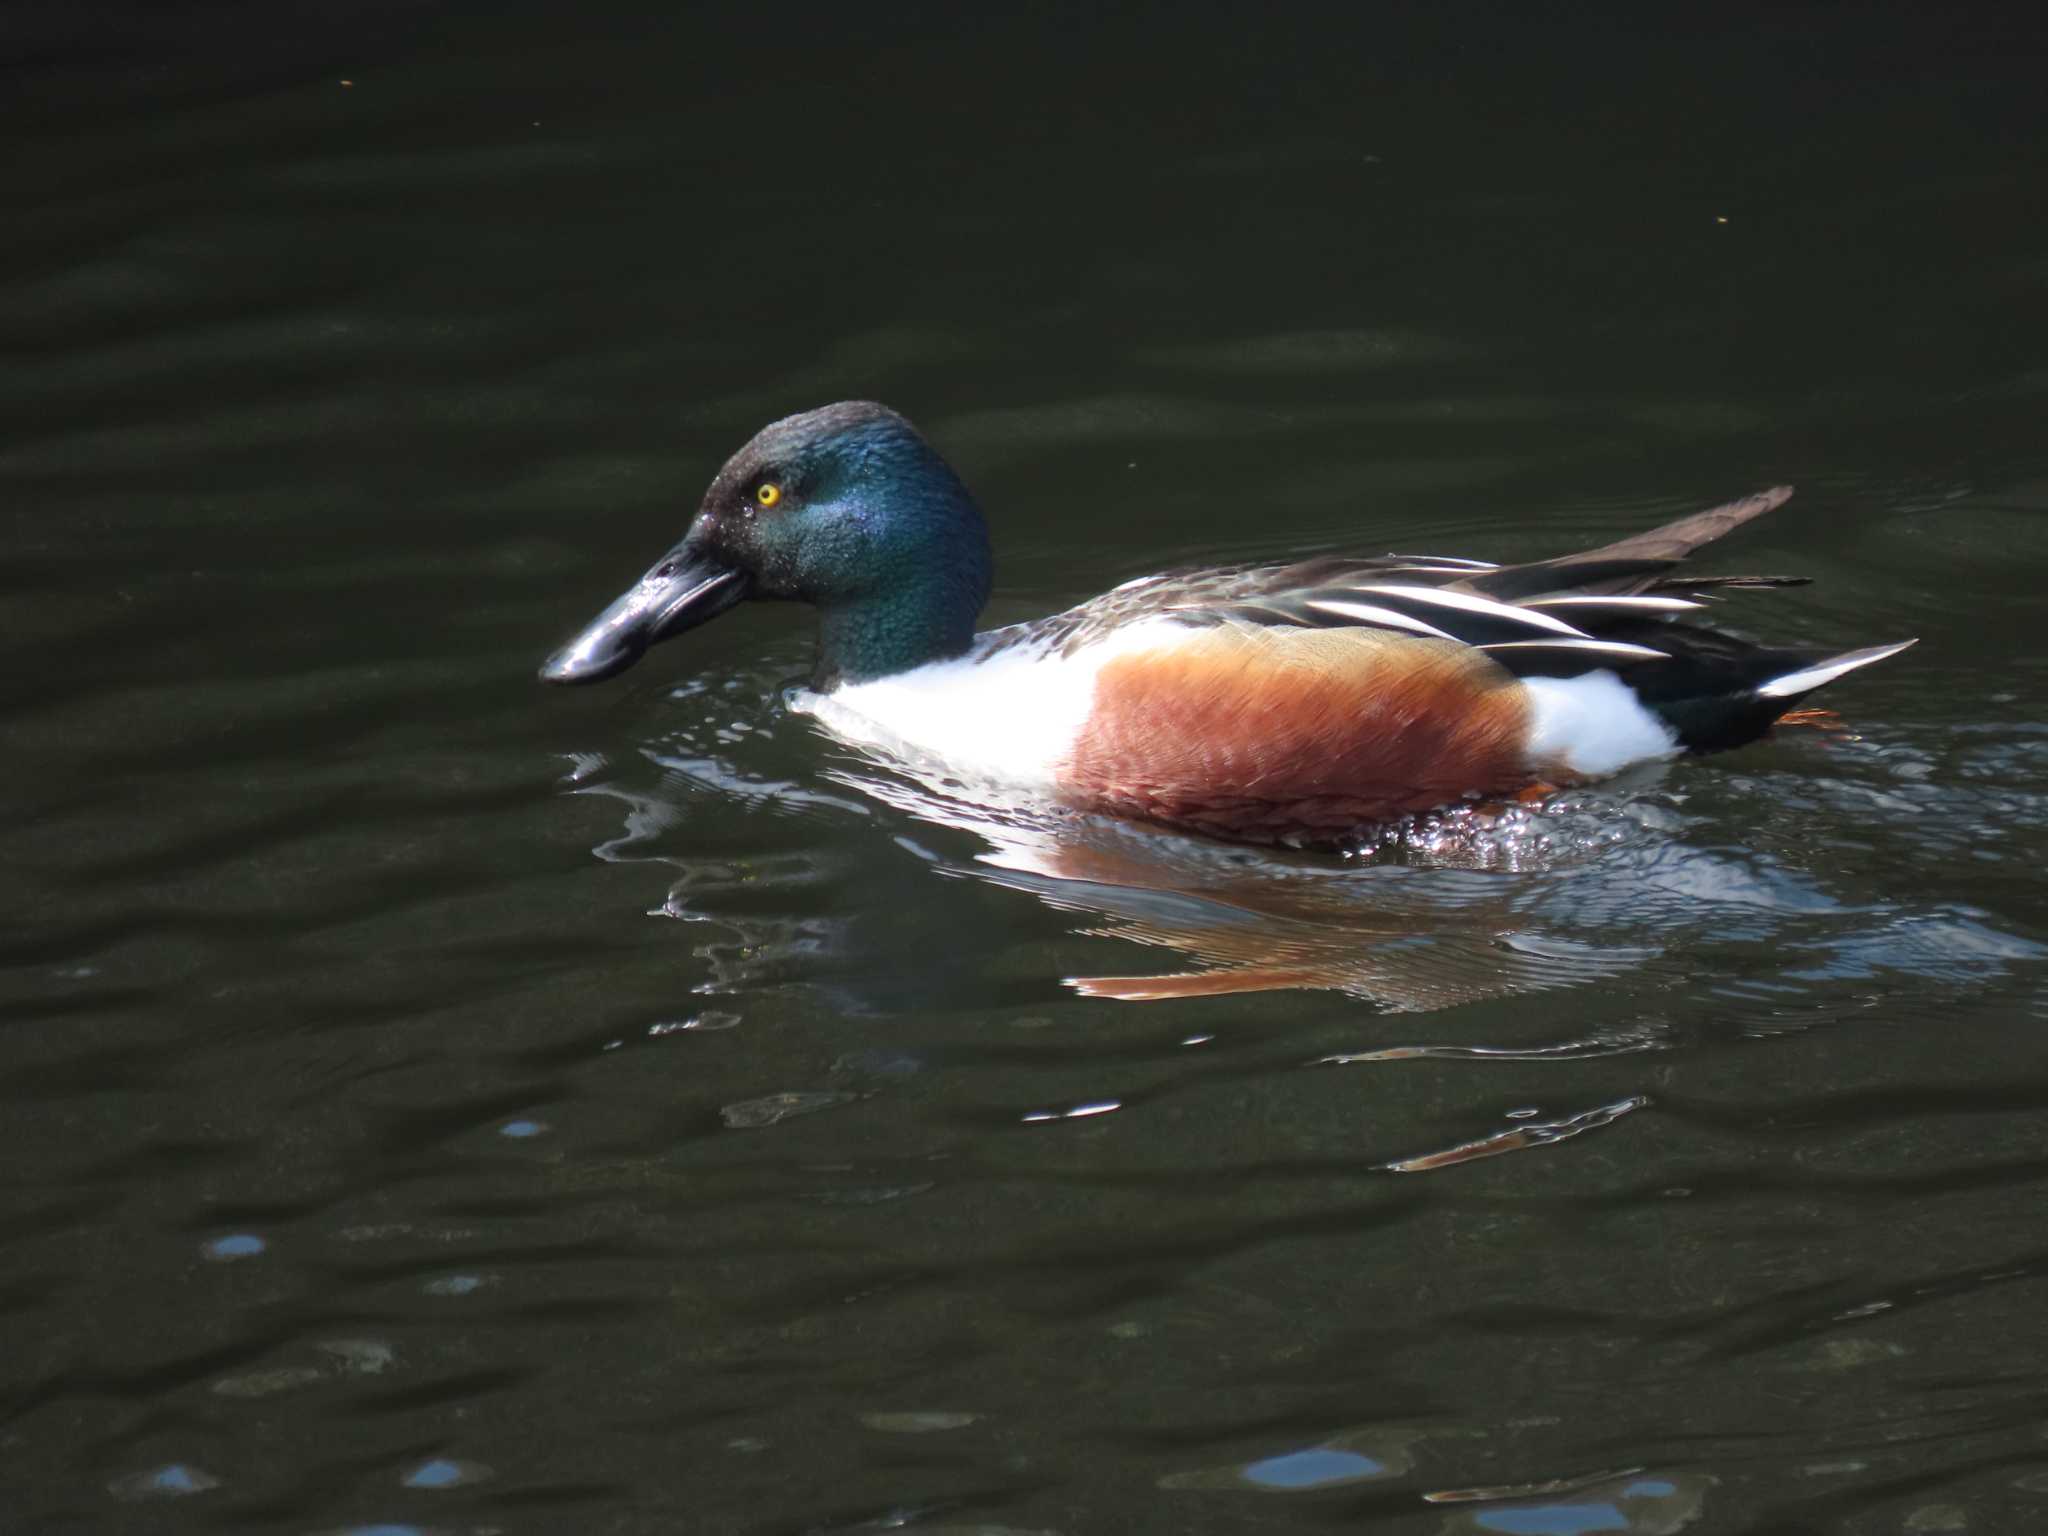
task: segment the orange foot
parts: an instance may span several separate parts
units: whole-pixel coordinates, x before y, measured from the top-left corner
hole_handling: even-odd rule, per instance
[[[1538,781],[1519,791],[1514,797],[1517,802],[1524,805],[1536,803],[1558,792],[1558,786]]]
[[[1773,724],[1783,726],[1809,726],[1826,731],[1842,731],[1849,728],[1836,711],[1823,708],[1804,708],[1789,711],[1778,717]]]

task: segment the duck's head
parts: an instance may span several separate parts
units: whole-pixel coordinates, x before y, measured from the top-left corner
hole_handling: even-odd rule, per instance
[[[966,651],[991,584],[991,556],[983,517],[959,478],[905,418],[872,402],[843,402],[780,420],[763,429],[727,462],[712,482],[684,537],[633,586],[544,664],[540,674],[545,681],[574,684],[601,681],[631,666],[650,645],[695,627],[747,598],[808,601],[820,610],[820,647],[815,682],[820,687],[892,674]]]

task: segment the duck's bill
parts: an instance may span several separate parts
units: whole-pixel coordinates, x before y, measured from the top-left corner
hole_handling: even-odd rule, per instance
[[[744,598],[749,582],[745,574],[698,552],[677,547],[570,642],[550,656],[539,672],[542,680],[562,684],[584,684],[605,680],[632,666],[649,646],[705,622]]]

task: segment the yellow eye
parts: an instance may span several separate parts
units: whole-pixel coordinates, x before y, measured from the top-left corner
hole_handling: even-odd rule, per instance
[[[782,498],[782,492],[779,486],[771,482],[764,482],[757,489],[755,495],[757,501],[763,508],[774,507]]]

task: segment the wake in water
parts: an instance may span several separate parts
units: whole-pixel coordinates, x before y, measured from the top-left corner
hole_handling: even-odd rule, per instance
[[[665,862],[675,869],[659,913],[722,925],[735,941],[703,947],[728,985],[802,975],[827,963],[840,973],[886,963],[887,933],[851,939],[810,901],[835,858],[860,867],[915,856],[936,875],[1026,892],[1051,909],[1085,915],[1083,934],[1175,952],[1183,963],[1117,974],[1108,963],[1062,978],[1083,995],[1131,1002],[1292,989],[1330,989],[1406,1013],[1626,976],[1642,1003],[1680,986],[1723,993],[1727,1018],[1744,1033],[1767,1034],[1872,1008],[1891,972],[1963,986],[2048,951],[1986,911],[1902,888],[1893,849],[1857,839],[1874,807],[1906,805],[1915,847],[1998,856],[1982,845],[1981,818],[1995,811],[2048,823],[2048,810],[1983,781],[1984,737],[1954,736],[1956,790],[1939,792],[1930,747],[1867,741],[1851,732],[1798,732],[1737,762],[1662,767],[1526,804],[1462,806],[1363,831],[1340,856],[1254,850],[1052,807],[949,777],[941,767],[841,747],[822,765],[799,723],[802,695],[733,677],[677,688],[671,732],[641,749],[655,777],[592,756],[577,769],[575,789],[621,800],[626,829],[598,847],[607,860]],[[784,830],[778,852],[751,838],[744,881],[708,845],[737,812]],[[1553,1041],[1598,1040],[1595,1050],[1640,1049],[1642,1014]],[[960,935],[956,947],[998,953],[1007,935],[984,927]],[[964,833],[971,852],[949,852],[959,839],[923,837],[918,826]],[[2041,742],[2001,736],[2003,750],[2025,754]]]

